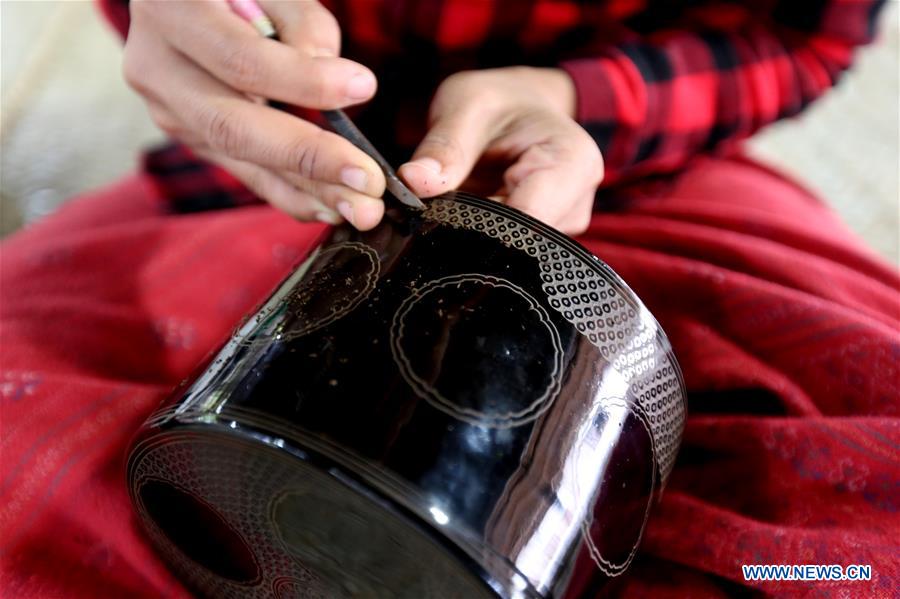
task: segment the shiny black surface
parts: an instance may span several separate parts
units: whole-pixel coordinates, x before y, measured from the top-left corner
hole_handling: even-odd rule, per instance
[[[215,508],[165,481],[151,479],[143,483],[139,490],[142,503],[148,508],[149,516],[155,520],[162,531],[172,542],[182,548],[188,557],[218,575],[241,584],[250,584],[259,578],[260,570],[251,550]]]
[[[633,557],[651,505],[670,464],[684,418],[680,374],[658,326],[611,270],[566,238],[514,212],[479,199],[459,195],[424,213],[396,210],[374,231],[363,233],[341,226],[242,328],[199,379],[182,392],[148,425],[140,439],[156,439],[195,421],[266,434],[270,443],[327,456],[364,486],[386,498],[481,566],[479,576],[501,596],[575,596],[624,571]],[[343,559],[352,561],[345,549],[322,549],[338,574]],[[576,563],[595,570],[591,577],[571,576]],[[457,214],[453,201],[469,206]]]

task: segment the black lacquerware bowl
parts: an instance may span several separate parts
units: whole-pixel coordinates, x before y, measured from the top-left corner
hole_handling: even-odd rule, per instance
[[[139,517],[161,554],[191,588],[210,597],[570,597],[591,594],[626,570],[635,553],[650,510],[673,466],[685,417],[684,387],[678,365],[657,322],[618,275],[570,239],[511,208],[457,191],[430,200],[425,211],[391,210],[381,225],[369,233],[339,226],[238,331],[197,379],[184,386],[141,428],[128,461],[129,489]]]

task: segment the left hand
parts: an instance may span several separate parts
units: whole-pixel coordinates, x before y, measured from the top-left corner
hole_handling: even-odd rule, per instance
[[[495,196],[568,234],[580,234],[588,227],[595,192],[603,176],[603,161],[597,145],[585,130],[574,121],[575,91],[570,77],[561,69],[518,67],[458,72],[440,84],[432,102],[429,118],[429,130],[410,161],[400,167],[400,174],[414,192],[425,198],[458,188]]]

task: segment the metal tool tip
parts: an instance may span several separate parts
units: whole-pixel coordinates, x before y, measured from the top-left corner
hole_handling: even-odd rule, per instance
[[[404,204],[412,208],[423,209],[427,206],[398,179],[389,178],[388,183],[388,190],[400,201]]]

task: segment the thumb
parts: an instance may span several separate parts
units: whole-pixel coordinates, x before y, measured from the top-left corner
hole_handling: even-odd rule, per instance
[[[433,115],[432,124],[428,132],[416,150],[411,160],[400,167],[399,173],[415,193],[423,197],[430,197],[455,189],[465,181],[486,147],[490,140],[488,129],[480,115],[481,111],[472,107],[468,107]]]

